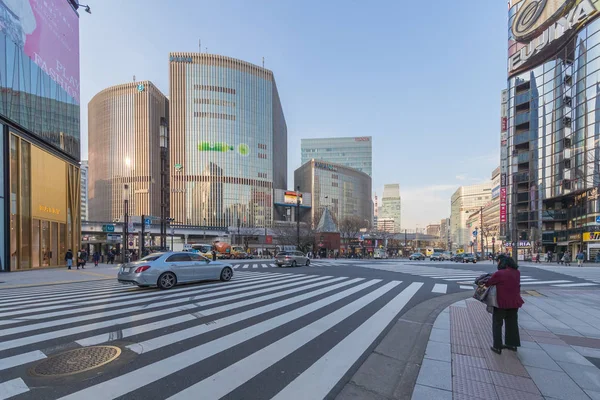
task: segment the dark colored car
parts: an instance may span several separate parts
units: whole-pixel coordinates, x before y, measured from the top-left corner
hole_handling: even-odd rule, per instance
[[[475,254],[471,253],[466,253],[462,259],[462,262],[465,263],[476,263],[477,261],[477,257]]]
[[[425,260],[425,255],[424,255],[421,253],[414,253],[410,255],[409,260]]]
[[[430,261],[442,261],[444,258],[442,253],[436,252],[437,253],[433,253],[430,257]]]
[[[460,253],[455,255],[452,260],[455,262],[462,262],[463,259],[465,255],[465,253]]]

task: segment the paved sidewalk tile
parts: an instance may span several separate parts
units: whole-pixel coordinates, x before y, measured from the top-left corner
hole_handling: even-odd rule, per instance
[[[485,358],[475,357],[465,355],[457,354],[452,354],[452,362],[472,367],[486,369],[488,368]]]
[[[525,341],[521,340],[521,348],[526,348],[541,349],[540,345],[537,343],[533,341]]]
[[[428,359],[424,359],[417,380],[417,384],[423,385],[445,390],[452,390],[452,384],[451,363],[442,361]]]
[[[586,357],[600,358],[600,349],[596,349],[592,348],[577,346],[571,346],[573,349],[582,355]]]
[[[466,365],[454,362],[452,365],[452,372],[453,376],[461,376],[471,380],[493,384],[492,377],[489,370],[473,367]]]
[[[542,395],[564,400],[589,400],[589,398],[577,384],[563,371],[552,371],[550,370],[527,366],[526,368]]]
[[[506,400],[545,400],[540,394],[536,394],[527,392],[520,391],[513,389],[505,387],[500,386],[495,387],[499,399]]]
[[[592,366],[594,365],[590,362],[583,356],[569,346],[568,347],[549,344],[540,344],[541,347],[553,360],[563,362],[588,366]]]
[[[438,400],[453,400],[452,391],[443,390],[417,384],[414,389],[412,396],[412,400],[430,400],[434,399]]]
[[[528,366],[541,368],[549,370],[562,371],[559,365],[555,362],[552,359],[544,350],[531,349],[527,348],[520,348],[517,353],[518,358],[524,366]]]
[[[585,390],[586,394],[593,400],[600,400],[600,392],[595,391]]]
[[[463,376],[454,376],[452,380],[453,388],[453,392],[456,392],[468,395],[472,397],[477,397],[487,399],[498,399],[494,385],[488,383],[475,381],[468,379]]]
[[[429,341],[425,353],[425,358],[449,362],[451,361],[451,345],[448,343],[443,343],[439,342]]]
[[[451,343],[450,340],[450,330],[442,329],[432,328],[429,340],[444,343]]]
[[[474,347],[466,346],[454,343],[452,343],[452,353],[462,354],[471,356],[484,358],[485,357],[484,352],[486,350],[479,347]]]
[[[600,369],[593,365],[587,366],[563,362],[559,362],[559,364],[568,375],[582,388],[587,390],[598,391],[600,392]]]
[[[494,371],[491,371],[490,374],[492,381],[496,386],[500,386],[509,388],[520,391],[536,394],[541,394],[532,379],[508,374]]]

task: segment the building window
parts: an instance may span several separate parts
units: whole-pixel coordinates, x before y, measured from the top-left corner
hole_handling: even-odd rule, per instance
[[[20,269],[26,269],[31,268],[31,196],[30,173],[30,145],[28,142],[21,140],[20,163],[20,186],[21,206],[20,210],[21,218],[21,252]]]
[[[10,217],[10,264],[13,268],[18,269],[20,264],[18,264],[19,258],[18,251],[19,247],[18,242],[19,222],[18,205],[18,184],[19,186],[18,171],[19,162],[18,155],[18,139],[15,135],[10,135]]]
[[[194,117],[203,118],[207,118],[222,119],[227,120],[234,121],[236,120],[236,116],[235,115],[219,113],[209,112],[194,112]]]
[[[226,93],[235,95],[236,94],[236,90],[235,89],[227,88],[219,86],[207,85],[196,85],[198,84],[194,85],[194,89],[199,90],[210,91],[222,93]]]

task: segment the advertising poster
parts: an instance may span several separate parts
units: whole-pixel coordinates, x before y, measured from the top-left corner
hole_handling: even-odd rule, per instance
[[[79,73],[79,18],[75,11],[67,0],[1,0],[0,5],[0,28],[8,38],[23,50],[25,54],[79,103],[80,80]]]
[[[506,223],[507,221],[507,192],[506,187],[501,187],[500,190],[500,222],[502,223]]]

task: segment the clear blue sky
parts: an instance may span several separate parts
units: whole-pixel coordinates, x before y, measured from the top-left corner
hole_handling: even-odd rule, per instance
[[[403,228],[423,227],[450,215],[450,195],[461,185],[475,183],[488,178],[499,163],[500,93],[506,84],[507,2],[495,0],[424,1],[282,0],[125,0],[88,0],[94,14],[80,13],[81,45],[82,156],[87,159],[87,103],[99,91],[109,86],[129,82],[134,78],[152,81],[168,95],[168,52],[173,51],[198,51],[198,38],[209,52],[230,56],[260,65],[264,55],[266,67],[274,71],[288,126],[289,188],[293,185],[293,172],[300,164],[300,138],[346,136],[373,136],[373,189],[381,196],[384,183],[400,183],[403,200]]]

